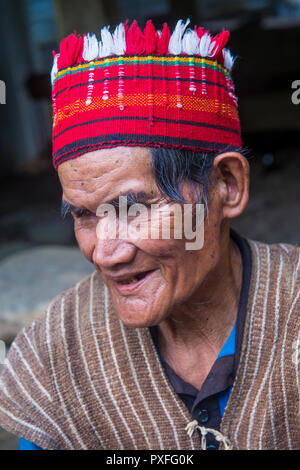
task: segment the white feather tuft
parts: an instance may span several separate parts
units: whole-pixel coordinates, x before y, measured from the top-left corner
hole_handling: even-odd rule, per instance
[[[95,34],[92,35],[88,34],[84,37],[83,58],[83,59],[87,61],[91,61],[99,57],[99,48],[98,41]]]
[[[208,57],[212,57],[214,52],[216,42],[214,41],[212,41],[210,45]]]
[[[51,71],[51,82],[53,86],[54,81],[58,71],[57,63],[59,55],[61,54],[57,53],[54,58],[53,63],[53,65]]]
[[[199,49],[200,55],[203,57],[209,57],[214,49],[215,43],[216,42],[212,41],[212,37],[207,33],[206,33],[200,38]]]
[[[225,68],[226,68],[230,71],[232,70],[234,63],[235,59],[231,53],[229,49],[224,49],[223,53],[224,55],[224,64]]]
[[[182,40],[182,52],[186,53],[189,55],[194,55],[199,53],[199,38],[196,32],[196,31],[193,30],[189,28],[184,34]]]
[[[98,42],[99,55],[99,59],[100,58],[104,57],[104,53],[102,41],[100,39]]]
[[[179,55],[182,51],[182,37],[186,28],[190,22],[189,18],[184,25],[183,20],[178,20],[178,21],[172,34],[170,38],[168,52],[171,54],[175,55]]]
[[[232,55],[229,49],[223,49],[224,65],[225,68],[229,71],[231,71],[234,63],[235,58]]]
[[[126,46],[125,31],[123,23],[120,23],[115,29],[114,33],[113,34],[114,50],[115,54],[120,56],[124,54],[126,50]]]
[[[109,30],[109,26],[106,26],[101,29],[102,48],[101,53],[101,57],[107,57],[114,54],[115,49],[114,44],[113,36]],[[100,44],[99,46],[99,51],[100,49]]]

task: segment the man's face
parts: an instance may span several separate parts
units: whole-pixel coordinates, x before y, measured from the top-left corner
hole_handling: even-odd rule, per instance
[[[153,239],[149,237],[142,239],[127,237],[116,237],[104,239],[98,235],[102,230],[109,229],[110,218],[96,216],[99,205],[118,199],[120,195],[136,194],[139,200],[149,208],[150,220],[150,204],[158,204],[163,208],[171,201],[159,191],[151,170],[151,155],[149,149],[134,147],[119,147],[90,152],[81,157],[64,162],[59,166],[58,171],[63,190],[63,200],[73,206],[85,210],[80,212],[73,210],[75,234],[80,248],[87,259],[94,264],[95,268],[103,279],[109,290],[119,318],[127,325],[138,327],[144,327],[158,324],[169,316],[182,303],[199,300],[199,291],[204,288],[207,277],[213,272],[220,260],[220,226],[222,219],[220,206],[217,194],[210,193],[209,216],[209,223],[205,220],[204,245],[200,250],[186,250],[186,239]],[[183,193],[188,202],[192,202],[187,185],[183,185]]]

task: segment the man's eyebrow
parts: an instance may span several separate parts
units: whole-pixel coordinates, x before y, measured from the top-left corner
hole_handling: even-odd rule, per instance
[[[120,203],[119,199],[121,195],[122,196],[127,197],[127,203],[128,205],[140,203],[144,203],[150,200],[152,196],[148,195],[145,191],[136,191],[130,190],[125,193],[121,193],[117,197],[112,199],[104,203],[110,204],[118,208]],[[61,205],[61,217],[64,218],[70,213],[73,212],[78,215],[82,214],[88,210],[84,208],[77,207],[71,204],[64,200],[62,200]]]
[[[119,207],[119,203],[120,203],[119,199],[121,196],[126,197],[127,197],[127,204],[129,205],[133,204],[144,203],[150,200],[150,196],[145,193],[147,192],[141,191],[135,191],[131,190],[124,193],[120,193],[117,197],[112,199],[112,200],[106,202],[106,204],[111,204],[116,207]]]
[[[83,213],[86,209],[80,208],[73,205],[64,200],[62,200],[61,204],[61,208],[60,213],[62,218],[65,218],[69,213],[73,212],[77,214]]]

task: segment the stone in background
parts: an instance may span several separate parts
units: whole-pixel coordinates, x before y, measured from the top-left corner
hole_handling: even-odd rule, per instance
[[[54,297],[73,285],[94,271],[93,265],[87,261],[77,247],[55,246],[43,246],[27,249],[6,257],[0,263],[0,339],[9,344],[21,328],[42,314]]]

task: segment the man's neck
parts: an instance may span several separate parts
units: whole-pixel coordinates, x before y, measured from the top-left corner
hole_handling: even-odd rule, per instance
[[[158,325],[157,336],[161,355],[177,373],[187,380],[187,376],[191,378],[190,383],[199,384],[206,376],[217,357],[222,347],[225,343],[236,321],[240,294],[242,283],[242,259],[239,248],[228,235],[228,239],[224,241],[221,257],[217,266],[188,302],[176,309],[172,315]],[[194,377],[195,373],[195,364],[199,363],[199,357],[201,357],[202,370],[198,379]],[[190,371],[194,371],[191,377]]]

